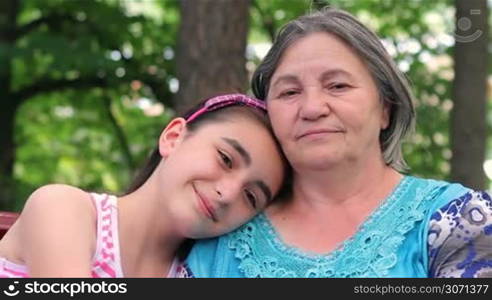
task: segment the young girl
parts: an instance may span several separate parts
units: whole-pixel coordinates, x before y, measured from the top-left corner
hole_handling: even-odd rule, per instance
[[[286,164],[272,135],[262,102],[240,94],[230,94],[209,99],[197,109],[181,118],[174,118],[161,133],[156,150],[128,194],[118,197],[110,195],[89,193],[74,187],[63,185],[47,185],[35,191],[29,198],[19,218],[0,242],[0,277],[170,277],[187,275],[176,258],[177,251],[185,240],[217,236],[233,230],[253,217],[271,201],[282,185]]]

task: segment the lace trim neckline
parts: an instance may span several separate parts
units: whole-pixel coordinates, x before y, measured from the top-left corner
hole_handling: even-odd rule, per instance
[[[358,227],[353,235],[340,243],[332,251],[325,253],[317,253],[301,249],[284,241],[269,219],[264,212],[261,212],[256,219],[261,225],[259,228],[266,230],[274,249],[280,252],[300,258],[315,261],[326,260],[330,260],[335,258],[354,242],[356,242],[358,237],[364,234],[365,231],[374,227],[372,223],[379,222],[380,216],[385,214],[390,210],[386,209],[390,206],[404,194],[405,194],[413,178],[412,176],[404,176],[394,188],[390,195],[384,199],[378,207],[374,209]]]

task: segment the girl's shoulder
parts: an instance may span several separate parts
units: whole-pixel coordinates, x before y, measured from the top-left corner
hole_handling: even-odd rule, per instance
[[[19,218],[21,222],[25,219],[35,219],[39,217],[50,219],[54,217],[53,221],[59,218],[68,219],[70,222],[69,215],[76,215],[78,220],[89,219],[95,220],[96,216],[96,212],[92,203],[90,193],[73,186],[61,184],[49,184],[39,188],[32,193],[27,200]]]
[[[41,187],[34,191],[27,200],[26,205],[32,202],[43,202],[44,205],[49,204],[53,205],[57,204],[66,205],[74,205],[86,203],[90,197],[89,193],[79,188],[72,186],[64,184],[49,184]]]
[[[29,196],[19,217],[19,226],[21,229],[24,244],[32,242],[35,245],[46,245],[52,242],[65,244],[66,243],[70,244],[72,240],[79,240],[79,246],[84,243],[94,244],[96,232],[97,213],[93,204],[91,194],[76,187],[60,184],[51,184],[40,187]]]
[[[19,265],[27,265],[30,276],[49,277],[57,277],[61,276],[78,277],[90,276],[90,263],[96,246],[97,224],[97,214],[92,201],[93,196],[89,193],[75,187],[61,184],[50,184],[39,188],[30,195],[19,217],[1,241],[2,251],[2,256]]]
[[[39,188],[32,193],[27,200],[19,218],[20,223],[27,226],[34,225],[33,229],[41,230],[47,226],[68,225],[87,225],[87,222],[95,223],[97,215],[93,204],[91,200],[91,194],[76,187],[62,184],[49,184]],[[41,223],[47,225],[40,228],[35,227]]]

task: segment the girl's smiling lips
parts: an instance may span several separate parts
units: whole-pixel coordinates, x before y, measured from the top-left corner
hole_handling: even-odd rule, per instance
[[[197,190],[193,184],[193,189],[198,197],[198,203],[201,210],[205,215],[207,217],[213,221],[216,222],[218,221],[216,215],[215,210],[213,206],[206,197],[205,197],[199,192]]]

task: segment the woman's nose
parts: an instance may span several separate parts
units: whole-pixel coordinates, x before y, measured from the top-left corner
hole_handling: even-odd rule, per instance
[[[330,108],[327,101],[327,96],[321,92],[313,89],[306,91],[303,98],[300,103],[300,115],[303,119],[308,120],[316,120],[322,117],[327,116],[330,112]]]

